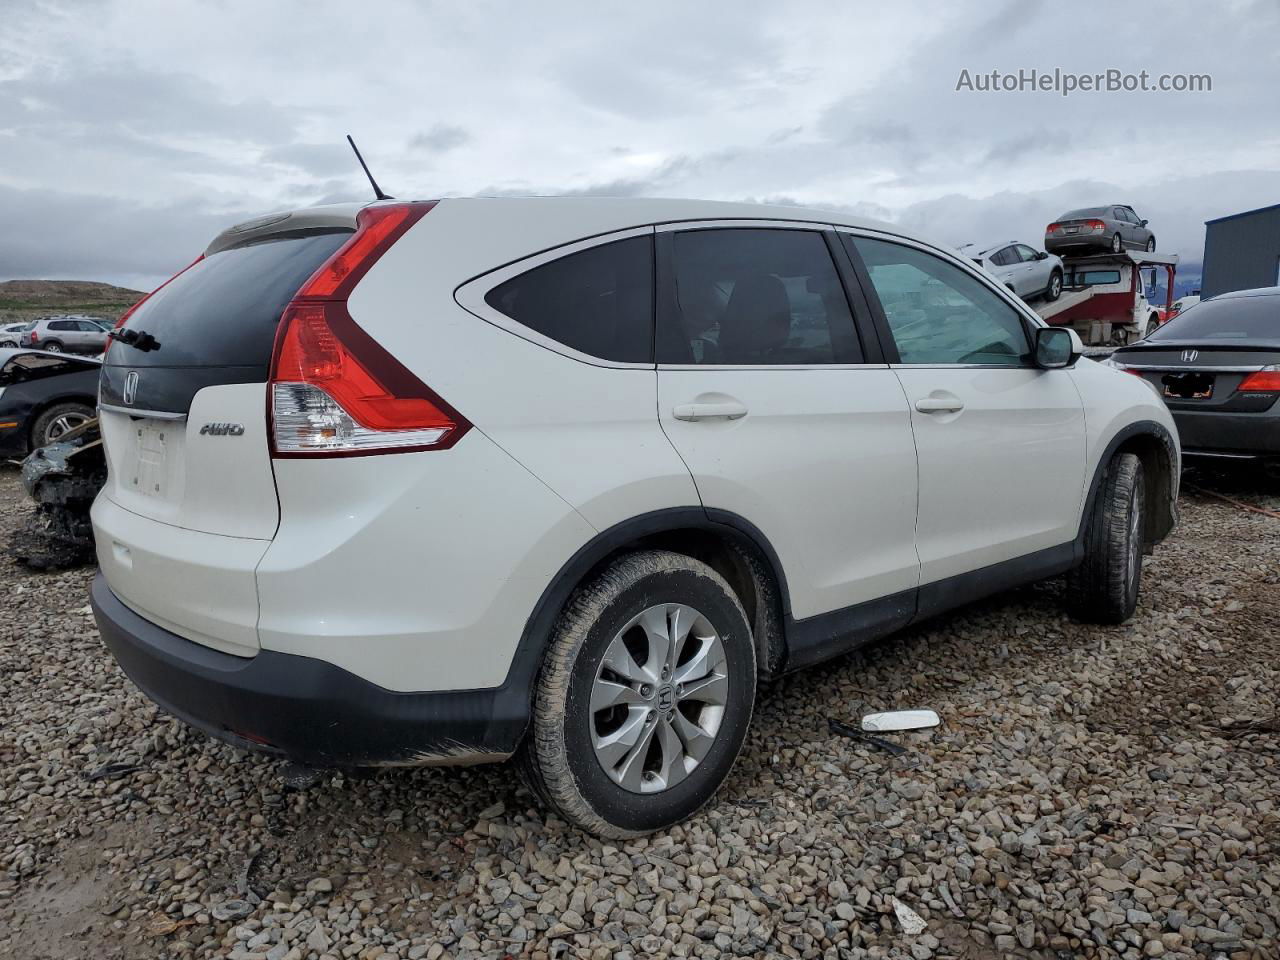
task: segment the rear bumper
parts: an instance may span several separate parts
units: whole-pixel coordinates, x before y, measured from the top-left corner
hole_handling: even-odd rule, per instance
[[[1184,456],[1206,455],[1229,455],[1262,458],[1280,457],[1280,412],[1274,407],[1267,412],[1239,414],[1170,410],[1178,428]]]
[[[1049,253],[1078,253],[1089,250],[1110,250],[1111,240],[1110,235],[1101,234],[1096,235],[1076,236],[1045,240],[1045,250]]]
[[[508,686],[480,690],[406,693],[387,690],[319,659],[264,650],[252,657],[240,657],[208,648],[162,629],[123,605],[100,572],[92,585],[91,599],[100,634],[128,677],[159,706],[190,725],[233,745],[286,757],[309,766],[328,768],[478,763],[505,759],[516,750],[529,720],[528,692]]]

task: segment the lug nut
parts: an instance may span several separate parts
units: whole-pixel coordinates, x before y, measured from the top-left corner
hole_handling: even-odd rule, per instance
[[[655,721],[656,715],[656,711],[650,709],[646,716],[645,723],[651,723]]]
[[[670,675],[670,666],[664,666],[662,670],[662,674],[663,679],[667,679]]]
[[[684,683],[680,683],[676,685],[676,692],[678,696],[684,696]]]
[[[640,692],[643,697],[649,697],[652,693],[652,689],[650,685],[646,684],[642,684],[640,688]]]

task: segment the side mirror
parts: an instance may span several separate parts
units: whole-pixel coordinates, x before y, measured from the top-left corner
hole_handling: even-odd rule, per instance
[[[1037,328],[1035,347],[1035,362],[1040,369],[1058,369],[1072,367],[1083,353],[1083,345],[1074,330],[1066,327]]]
[[[1143,219],[1139,221],[1139,225],[1143,227],[1145,227],[1148,225],[1149,221],[1145,219]]]
[[[1039,261],[1045,260],[1049,256],[1047,252],[1043,251],[1039,251],[1035,253],[1035,259]]]

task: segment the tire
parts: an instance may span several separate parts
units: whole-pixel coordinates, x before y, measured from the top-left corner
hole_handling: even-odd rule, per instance
[[[1045,292],[1045,300],[1049,302],[1056,301],[1060,297],[1062,290],[1063,277],[1061,271],[1055,269],[1052,273],[1049,285]]]
[[[31,428],[31,445],[33,449],[45,446],[57,440],[61,435],[93,418],[97,414],[92,406],[82,403],[68,402],[53,405],[40,413]]]
[[[1083,563],[1068,575],[1066,598],[1068,614],[1079,621],[1103,624],[1120,624],[1129,619],[1136,608],[1141,576],[1145,493],[1142,463],[1134,453],[1124,453],[1116,456],[1108,466],[1085,529],[1085,555]]]
[[[1116,233],[1112,239],[1110,249],[1112,253],[1120,253],[1123,249],[1123,242],[1120,234]]]
[[[1156,241],[1153,235],[1148,241],[1145,248],[1147,252],[1154,252],[1156,249]]]
[[[64,348],[60,341],[54,340],[50,340],[40,345],[37,349],[57,353],[64,352]]]
[[[753,638],[741,603],[724,579],[709,566],[684,555],[663,551],[644,551],[623,556],[574,593],[556,624],[535,688],[532,729],[521,750],[521,768],[531,788],[564,819],[592,833],[611,838],[637,837],[687,819],[710,800],[731,770],[746,735],[754,703],[756,672]],[[675,633],[675,667],[662,674],[659,644],[637,623],[643,616],[663,637]],[[685,671],[691,683],[704,675],[711,682],[699,684],[698,696],[677,696],[673,684]],[[684,638],[680,639],[680,613],[696,615]],[[625,699],[592,710],[593,697],[600,704],[626,689]],[[704,641],[695,651],[687,641],[691,636]],[[690,734],[713,728],[709,740]],[[718,657],[711,634],[718,638],[723,659]]]

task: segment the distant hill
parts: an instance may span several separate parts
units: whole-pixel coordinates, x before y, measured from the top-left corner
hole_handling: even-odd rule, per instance
[[[144,296],[143,292],[99,282],[59,280],[12,280],[0,283],[0,318],[13,321],[54,313],[82,313],[111,318],[117,317]]]

